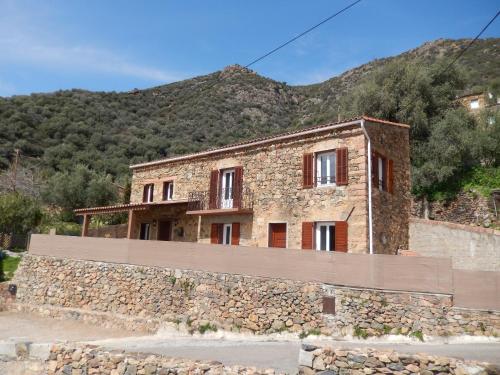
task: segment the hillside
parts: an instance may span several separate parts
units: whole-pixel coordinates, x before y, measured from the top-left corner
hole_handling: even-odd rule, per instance
[[[46,176],[81,163],[117,177],[127,175],[129,164],[213,147],[267,134],[277,133],[287,129],[307,126],[313,123],[336,119],[340,99],[352,90],[379,68],[393,61],[403,64],[412,61],[428,65],[453,55],[469,42],[468,40],[436,40],[397,56],[372,61],[319,84],[304,86],[291,86],[261,76],[240,67],[229,67],[219,72],[149,89],[125,93],[107,92],[92,92],[81,90],[59,91],[54,93],[0,98],[0,169],[9,166],[15,147]],[[491,80],[500,76],[500,39],[479,40],[457,64],[463,69],[467,88],[485,85]]]

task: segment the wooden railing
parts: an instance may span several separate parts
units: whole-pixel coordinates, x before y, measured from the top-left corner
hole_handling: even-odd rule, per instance
[[[188,204],[187,211],[197,211],[217,209],[230,209],[253,210],[253,202],[254,198],[253,193],[248,187],[244,186],[238,189],[231,188],[227,189],[219,189],[214,195],[210,194],[210,191],[193,191],[188,194]]]

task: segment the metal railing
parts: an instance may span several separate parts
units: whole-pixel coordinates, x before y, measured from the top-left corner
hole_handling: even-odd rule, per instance
[[[211,195],[209,191],[193,191],[188,194],[188,211],[197,211],[215,209],[242,209],[249,210],[253,209],[253,192],[247,187],[243,186],[241,189],[227,188],[218,189],[216,194]]]

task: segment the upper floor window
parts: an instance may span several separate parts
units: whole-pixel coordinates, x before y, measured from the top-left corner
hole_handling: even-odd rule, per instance
[[[226,169],[221,171],[221,184],[220,188],[221,208],[232,208],[233,206],[234,185],[235,175],[235,169]]]
[[[143,201],[144,203],[148,203],[153,202],[154,192],[154,184],[150,183],[152,184],[148,184],[144,185],[143,190]]]
[[[372,156],[372,182],[373,186],[381,191],[393,192],[393,160],[389,159],[375,151]]]
[[[174,181],[167,181],[163,183],[163,201],[166,201],[173,200]]]
[[[336,151],[328,152],[316,154],[316,184],[319,186],[331,185],[335,184],[336,180]]]
[[[470,108],[473,109],[478,109],[479,107],[479,100],[477,99],[472,99],[470,102]]]

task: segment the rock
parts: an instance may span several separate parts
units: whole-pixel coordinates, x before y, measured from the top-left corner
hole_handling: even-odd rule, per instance
[[[386,366],[391,370],[396,371],[402,371],[406,368],[405,367],[402,363],[398,362],[396,363],[390,363]]]
[[[312,364],[313,369],[320,370],[325,370],[326,368],[323,359],[320,357],[316,357],[313,361],[313,366]]]
[[[125,370],[124,375],[136,375],[137,373],[137,367],[134,365],[128,365]]]
[[[302,349],[303,350],[308,352],[313,351],[317,349],[318,349],[318,347],[314,345],[311,344],[303,343],[301,347]]]
[[[410,365],[406,365],[405,368],[406,369],[411,372],[416,373],[418,373],[420,370],[421,369],[417,366],[413,364],[408,364]]]
[[[364,363],[368,357],[360,355],[356,355],[349,353],[347,357],[348,360],[351,361],[358,363]]]
[[[300,350],[299,355],[299,361],[298,361],[300,366],[312,367],[313,365],[314,354],[310,351],[302,350]]]

